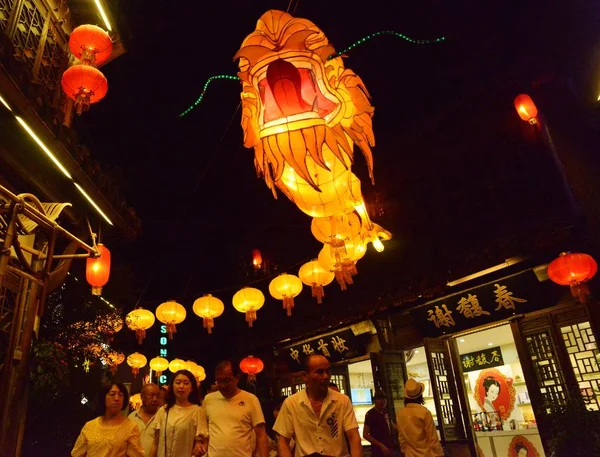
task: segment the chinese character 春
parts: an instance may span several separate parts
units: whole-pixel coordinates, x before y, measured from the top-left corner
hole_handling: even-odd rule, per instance
[[[472,318],[481,316],[483,314],[490,315],[490,312],[484,311],[480,304],[477,295],[468,294],[468,298],[462,297],[458,303],[458,307],[455,309],[468,318]]]
[[[311,346],[310,344],[304,344],[303,347],[303,352],[305,355],[309,355],[314,353],[314,351]]]
[[[330,353],[328,349],[328,344],[323,341],[325,340],[321,339],[318,342],[318,350],[320,350],[323,354],[326,357],[330,357]]]
[[[462,361],[464,368],[470,368],[474,366],[474,360],[472,356],[468,356]]]
[[[482,353],[476,357],[475,362],[476,362],[478,366],[484,365],[488,365],[489,363],[488,361],[485,353]]]
[[[343,339],[339,336],[336,336],[332,337],[331,342],[335,350],[340,353],[343,353],[343,351],[347,351],[349,350],[347,346],[345,344],[346,340]]]
[[[448,327],[455,326],[455,322],[452,316],[452,311],[448,310],[446,304],[442,304],[442,309],[436,305],[435,308],[435,312],[431,310],[428,310],[428,316],[429,316],[427,320],[432,321],[437,328],[440,328],[441,325]]]
[[[499,284],[495,284],[495,288],[494,292],[496,297],[496,302],[498,305],[495,311],[497,311],[503,308],[506,309],[515,309],[515,303],[526,303],[528,300],[524,299],[513,297],[513,293],[508,291],[506,286],[500,286]]]
[[[290,356],[298,363],[300,363],[299,358],[299,352],[297,349],[291,348],[290,351]]]
[[[492,355],[491,362],[500,362],[500,358],[499,357],[498,351],[494,350],[491,354]]]

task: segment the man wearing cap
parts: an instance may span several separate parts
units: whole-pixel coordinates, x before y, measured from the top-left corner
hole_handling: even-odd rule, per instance
[[[424,402],[423,397],[424,385],[411,378],[405,384],[405,407],[398,410],[397,414],[398,434],[401,450],[405,457],[444,457],[445,454],[437,435],[431,412],[423,406]]]
[[[387,404],[387,398],[384,391],[378,390],[374,395],[375,406],[366,413],[365,417],[363,435],[364,439],[371,443],[371,457],[392,457],[392,429],[389,414],[386,408]]]

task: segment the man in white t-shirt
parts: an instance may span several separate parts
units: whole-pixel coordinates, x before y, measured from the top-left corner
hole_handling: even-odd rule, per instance
[[[238,388],[239,376],[238,368],[229,361],[225,361],[218,364],[215,371],[218,391],[207,394],[203,402],[201,412],[201,419],[204,438],[202,442],[202,451],[208,450],[208,457],[252,457],[254,449],[254,443],[256,442],[259,457],[268,457],[269,448],[263,413],[258,398],[254,395]]]
[[[140,408],[132,412],[128,417],[136,423],[140,431],[142,445],[146,456],[149,456],[151,447],[154,440],[155,430],[155,420],[157,411],[159,406],[160,394],[160,389],[158,385],[153,383],[147,383],[142,388],[140,395],[142,400],[142,404]]]
[[[289,443],[292,437],[295,441],[295,457],[318,455],[340,457],[348,455],[346,437],[349,444],[351,457],[363,457],[362,448],[355,414],[350,400],[347,396],[328,388],[331,375],[330,363],[323,355],[312,354],[305,359],[304,364],[306,389],[287,398],[284,402],[273,428],[279,435],[278,449],[279,457],[292,457]]]

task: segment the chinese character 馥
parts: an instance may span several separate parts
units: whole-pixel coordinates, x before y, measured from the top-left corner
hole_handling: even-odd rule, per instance
[[[491,357],[491,362],[498,362],[499,364],[500,360],[499,355],[497,350],[493,350],[491,354],[492,358]]]
[[[468,294],[468,297],[462,297],[458,303],[456,310],[460,313],[466,318],[473,318],[478,317],[484,314],[487,315],[491,314],[487,311],[483,310],[476,295]]]
[[[442,304],[442,310],[437,304],[435,307],[435,312],[432,310],[428,310],[428,316],[427,320],[432,321],[437,328],[439,328],[442,326],[450,327],[451,326],[455,326],[455,322],[452,316],[452,312],[447,308],[446,304]]]
[[[339,336],[333,336],[331,340],[333,347],[337,352],[342,353],[349,350],[347,346],[345,344],[346,340],[343,339]]]
[[[304,354],[308,356],[309,355],[314,353],[314,348],[313,350],[310,344],[304,344],[302,349]]]
[[[468,356],[464,358],[462,362],[465,369],[466,368],[470,368],[474,366],[474,360],[472,356]]]
[[[488,361],[485,353],[482,353],[476,357],[475,361],[478,366],[487,365],[491,362],[488,362]]]
[[[297,349],[291,348],[290,351],[290,356],[298,363],[300,363],[299,358],[299,352]]]
[[[328,344],[323,341],[325,340],[321,339],[318,342],[318,350],[320,350],[323,354],[326,357],[330,357],[330,353],[328,349]]]
[[[503,308],[506,309],[515,309],[515,303],[526,303],[528,300],[514,297],[512,292],[508,291],[507,287],[503,285],[495,284],[495,288],[494,293],[495,293],[497,306],[496,311],[497,311]]]

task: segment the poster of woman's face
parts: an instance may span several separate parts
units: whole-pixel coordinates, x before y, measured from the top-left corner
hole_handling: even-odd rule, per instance
[[[494,413],[498,413],[503,420],[507,420],[513,410],[515,401],[516,392],[513,386],[501,372],[494,368],[489,368],[481,371],[476,382],[474,390],[474,397],[482,412]]]
[[[509,452],[508,457],[539,457],[539,453],[533,444],[526,438],[524,436],[518,435],[513,438],[509,446]]]

